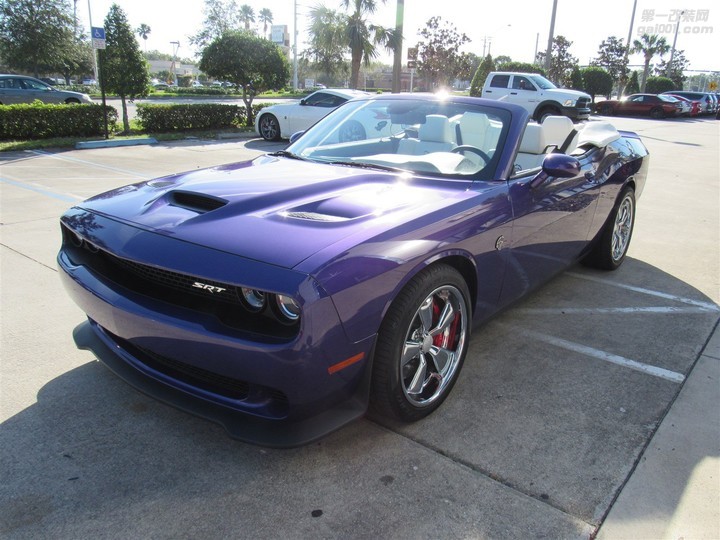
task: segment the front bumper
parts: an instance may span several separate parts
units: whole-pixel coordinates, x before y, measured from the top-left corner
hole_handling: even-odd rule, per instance
[[[309,418],[293,420],[281,420],[271,421],[250,415],[242,414],[235,410],[210,401],[199,399],[175,386],[157,380],[134,368],[123,350],[113,345],[111,338],[94,322],[88,320],[74,328],[73,337],[77,348],[90,351],[113,372],[136,389],[160,401],[186,412],[222,425],[232,438],[245,442],[273,448],[290,448],[305,445],[317,440],[359,418],[366,413],[369,376],[364,379],[350,398]]]
[[[578,121],[585,120],[589,119],[592,111],[589,107],[584,107],[580,108],[574,107],[562,107],[562,114],[574,120]]]
[[[289,447],[308,443],[363,415],[367,407],[368,383],[373,336],[356,343],[348,340],[332,300],[308,276],[160,235],[99,216],[80,213],[63,218],[63,223],[102,251],[132,261],[141,261],[150,267],[192,274],[213,280],[297,296],[304,306],[298,333],[276,338],[223,323],[211,312],[197,310],[193,304],[174,303],[171,295],[186,296],[182,290],[156,299],[146,290],[136,290],[82,263],[67,242],[58,255],[61,281],[76,304],[86,313],[90,321],[77,328],[75,337],[78,347],[89,350],[123,379],[147,394],[186,411],[220,423],[233,438],[266,446]],[[236,281],[241,274],[243,283]]]

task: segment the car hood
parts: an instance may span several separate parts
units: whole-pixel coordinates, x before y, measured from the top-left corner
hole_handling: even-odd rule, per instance
[[[423,215],[467,196],[468,182],[462,182],[462,189],[453,182],[428,180],[409,180],[408,174],[370,170],[346,166],[312,163],[281,157],[264,156],[254,160],[165,177],[121,188],[89,199],[78,206],[96,213],[168,236],[291,269],[319,251],[357,233],[378,234],[397,224]]]

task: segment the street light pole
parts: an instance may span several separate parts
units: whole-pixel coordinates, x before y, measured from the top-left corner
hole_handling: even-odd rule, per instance
[[[630,22],[628,35],[624,57],[624,65],[627,66],[629,53],[631,46],[632,33],[637,4],[637,0],[634,0],[632,13]],[[624,84],[619,84],[618,93],[618,98],[621,98],[624,88]]]
[[[297,28],[297,0],[294,0],[294,18],[293,29],[294,33],[293,46],[293,87],[294,91],[298,91],[298,67],[297,44],[298,31]]]
[[[556,17],[557,8],[557,4],[558,0],[553,0],[553,4],[549,34],[547,50],[545,60],[545,68],[546,72],[549,72],[551,65],[552,49],[554,34],[554,29]]]
[[[397,0],[396,17],[396,25],[395,30],[398,37],[398,40],[395,46],[394,55],[393,72],[392,93],[400,93],[401,89],[401,73],[403,41],[402,35],[403,31],[404,13],[404,0]]]
[[[677,23],[673,42],[671,50],[669,62],[667,63],[666,70],[666,76],[668,75],[671,68],[675,53],[679,27],[684,10],[679,14]]]

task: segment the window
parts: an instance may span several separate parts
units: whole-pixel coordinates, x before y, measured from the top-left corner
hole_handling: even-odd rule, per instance
[[[5,79],[0,79],[0,88],[9,89],[13,89],[20,88],[19,82],[17,79],[11,78],[3,78]]]
[[[536,91],[534,86],[527,77],[521,76],[514,76],[512,88],[515,89],[532,91]]]
[[[321,92],[317,92],[305,100],[305,105],[311,106],[333,108],[338,106],[347,101],[345,98],[331,94]]]
[[[493,88],[507,88],[509,83],[510,75],[495,75],[492,79],[490,85]]]
[[[22,83],[25,89],[30,90],[47,90],[49,87],[43,83],[29,79],[22,79]]]

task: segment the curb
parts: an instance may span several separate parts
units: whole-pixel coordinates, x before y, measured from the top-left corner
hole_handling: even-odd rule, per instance
[[[144,138],[140,139],[105,140],[95,141],[85,141],[76,143],[75,148],[78,149],[92,149],[113,147],[157,144],[157,140],[154,138]]]

